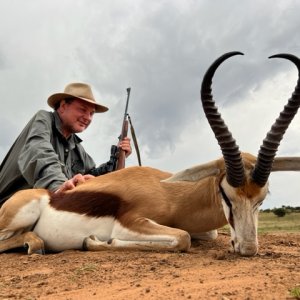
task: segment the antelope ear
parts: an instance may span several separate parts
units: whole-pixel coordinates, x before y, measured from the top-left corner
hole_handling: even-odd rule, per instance
[[[273,163],[271,172],[280,171],[300,171],[300,157],[275,157]]]
[[[208,163],[196,166],[179,172],[166,179],[161,181],[162,182],[169,182],[167,183],[182,181],[198,181],[207,177],[211,176],[215,176],[219,174],[225,168],[223,160],[219,159],[221,160],[216,160]]]

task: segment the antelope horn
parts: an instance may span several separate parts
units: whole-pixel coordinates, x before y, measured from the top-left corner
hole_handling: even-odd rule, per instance
[[[288,54],[279,54],[268,57],[271,58],[283,58],[292,61],[296,66],[298,70],[298,79],[297,84],[293,93],[291,97],[288,101],[287,105],[285,105],[283,110],[272,126],[270,131],[267,134],[265,139],[264,139],[259,151],[256,164],[252,174],[252,180],[260,186],[264,186],[266,183],[271,172],[274,159],[282,138],[285,132],[292,120],[296,114],[300,105],[300,59],[294,55]]]
[[[224,122],[217,108],[213,99],[211,87],[212,83],[212,79],[216,70],[221,64],[224,61],[230,57],[236,55],[243,55],[243,53],[234,51],[232,52],[226,53],[217,59],[209,68],[205,74],[202,82],[201,91],[201,95],[202,105],[206,116],[211,128],[214,133],[222,152],[225,163],[226,173],[226,178],[229,184],[234,187],[238,187],[242,185],[245,179],[244,167],[239,148],[236,144],[236,142],[228,128]]]

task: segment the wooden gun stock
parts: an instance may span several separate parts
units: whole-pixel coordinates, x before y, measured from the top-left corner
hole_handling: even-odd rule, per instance
[[[125,168],[125,161],[126,157],[124,149],[123,151],[119,146],[118,153],[118,159],[117,163],[116,170],[121,170],[119,169]],[[122,130],[122,132],[121,136],[120,141],[125,137],[127,137],[128,127],[128,122],[127,118],[124,122]]]

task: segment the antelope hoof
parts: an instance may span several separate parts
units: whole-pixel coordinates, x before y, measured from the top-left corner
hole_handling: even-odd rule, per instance
[[[36,253],[40,254],[40,253],[44,254],[44,249],[45,249],[44,245],[44,241],[35,234],[36,233],[31,232],[27,232],[25,235],[24,240],[24,246],[26,250],[27,248],[27,254],[30,255],[34,253]]]
[[[86,237],[83,241],[83,243],[82,247],[84,250],[91,251],[97,251],[104,250],[108,249],[113,240],[111,239],[107,241],[103,241],[99,240],[96,236],[92,235],[93,236]]]
[[[45,254],[44,243],[41,239],[40,241],[28,242],[24,244],[24,248],[27,250],[27,254],[29,255],[34,254],[44,255]]]
[[[83,241],[82,248],[84,251],[88,251],[88,239],[90,239],[90,237],[86,237]]]
[[[90,250],[89,249],[89,246],[91,241],[96,241],[97,239],[95,235],[91,235],[87,237],[83,240],[83,242],[82,249],[86,251]]]

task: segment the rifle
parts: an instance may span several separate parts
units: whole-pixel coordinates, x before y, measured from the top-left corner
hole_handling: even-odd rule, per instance
[[[125,152],[119,147],[112,144],[110,152],[110,158],[108,162],[101,165],[97,168],[95,168],[89,173],[95,176],[97,176],[118,170],[119,170],[125,167]],[[127,88],[127,98],[124,116],[123,120],[121,133],[119,137],[119,141],[121,141],[127,136],[128,130],[128,120],[130,124],[131,133],[133,140],[138,160],[140,167],[141,163],[140,154],[135,133],[130,117],[128,113],[128,107],[131,88]]]
[[[128,128],[128,107],[130,94],[131,88],[127,88],[127,98],[123,120],[121,133],[119,137],[119,141],[122,141],[126,136],[127,138]],[[119,170],[125,167],[125,159],[126,159],[125,155],[125,151],[118,147],[117,155],[116,170]]]

